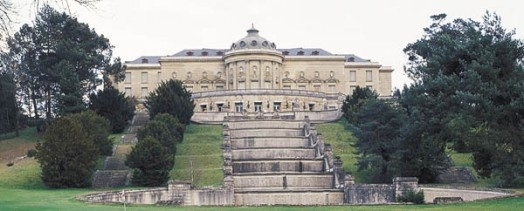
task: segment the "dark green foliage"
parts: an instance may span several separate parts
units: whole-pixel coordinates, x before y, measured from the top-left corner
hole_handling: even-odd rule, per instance
[[[0,134],[1,134],[13,131],[17,128],[17,113],[18,105],[16,101],[15,94],[15,90],[14,75],[7,72],[0,71]]]
[[[118,59],[111,62],[112,52],[113,47],[103,35],[99,35],[86,24],[80,22],[75,18],[64,13],[60,13],[45,4],[40,10],[32,26],[25,23],[13,37],[8,39],[9,52],[5,54],[12,59],[17,75],[17,82],[20,86],[21,98],[34,114],[35,119],[39,119],[41,115],[45,113],[48,124],[53,117],[73,113],[77,113],[87,109],[82,97],[93,91],[102,82],[97,77],[98,73],[105,75],[115,75],[115,79],[119,79],[117,75],[121,75],[122,69]]]
[[[404,153],[408,152],[401,150],[401,135],[400,137],[401,128],[405,119],[404,113],[396,108],[391,106],[389,102],[377,99],[371,99],[362,104],[357,112],[353,114],[355,122],[353,126],[353,131],[355,136],[358,140],[355,145],[360,156],[358,159],[358,170],[370,169],[370,176],[367,182],[376,183],[389,183],[394,176],[400,175],[399,157]]]
[[[88,136],[89,139],[92,140],[95,145],[99,151],[99,154],[108,156],[112,155],[113,145],[113,140],[108,138],[110,133],[110,125],[108,120],[101,116],[97,115],[94,111],[89,110],[78,114],[74,114],[68,115],[72,118],[76,119],[80,121],[83,129]]]
[[[375,91],[368,88],[362,88],[359,86],[357,86],[351,95],[348,95],[343,103],[342,110],[343,114],[344,112],[344,116],[348,121],[350,123],[354,123],[356,120],[354,114],[367,100],[371,99],[375,99],[379,96],[378,95]]]
[[[106,87],[104,89],[90,95],[89,98],[90,100],[89,109],[94,110],[98,114],[106,118],[110,121],[111,128],[113,133],[121,133],[124,129],[127,124],[133,117],[135,109],[134,103],[132,98],[126,97],[120,92],[116,89],[112,87]]]
[[[406,193],[403,195],[397,197],[397,202],[411,202],[415,204],[424,204],[424,193],[421,189],[421,191],[415,192],[411,191]]]
[[[41,178],[45,185],[51,188],[78,187],[89,187],[91,184],[91,177],[95,169],[96,163],[98,156],[98,150],[93,141],[89,139],[88,135],[84,130],[80,121],[72,117],[62,117],[54,121],[48,128],[43,137],[45,142],[37,144],[36,148],[38,152],[36,156],[41,166],[42,170]]]
[[[502,28],[500,17],[487,12],[482,22],[471,20],[457,19],[450,23],[444,23],[445,15],[432,16],[434,23],[424,30],[426,34],[422,39],[408,45],[404,50],[410,59],[406,72],[415,82],[409,89],[409,97],[401,102],[411,116],[417,117],[414,121],[420,121],[416,129],[423,139],[432,140],[438,143],[436,147],[441,147],[444,142],[450,142],[459,150],[473,151],[474,166],[482,177],[495,176],[501,180],[501,185],[519,187],[524,186],[524,118],[524,72],[522,64],[524,56],[524,45],[522,41],[513,38],[515,32],[507,32]]]
[[[182,142],[185,129],[185,125],[181,123],[178,119],[174,118],[172,115],[164,113],[160,113],[162,114],[157,114],[154,119],[155,120],[165,123],[167,127],[169,132],[171,132],[173,137],[174,137],[177,142]]]
[[[177,140],[174,133],[176,131],[170,131],[170,127],[164,122],[154,119],[147,122],[142,128],[138,130],[137,135],[137,139],[140,141],[147,137],[152,137],[156,139],[169,153],[174,154],[176,150],[176,146]]]
[[[31,158],[36,156],[37,152],[35,149],[29,149],[26,154],[27,156],[27,157]]]
[[[158,141],[154,138],[149,136],[140,140],[133,148],[131,152],[127,157],[125,164],[133,169],[133,173],[132,184],[140,186],[162,186],[169,180],[169,172],[173,166],[174,162],[174,156]]]
[[[146,102],[146,106],[149,110],[150,115],[153,119],[158,113],[166,113],[171,115],[177,119],[184,124],[188,124],[193,114],[194,105],[193,101],[191,97],[191,93],[184,88],[182,82],[178,80],[168,80],[170,81],[165,81],[160,84],[157,89],[152,92],[147,98]]]

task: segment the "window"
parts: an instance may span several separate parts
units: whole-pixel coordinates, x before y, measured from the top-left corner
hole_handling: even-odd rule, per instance
[[[208,86],[207,85],[203,85],[202,87],[201,85],[201,90],[203,91],[207,91],[208,90]]]
[[[350,73],[350,74],[349,78],[350,82],[356,82],[356,71],[355,70],[351,70]]]
[[[223,103],[217,103],[216,106],[217,104],[217,108],[219,112],[221,112],[224,105]]]
[[[313,85],[314,89],[314,91],[320,91],[321,85]]]
[[[131,84],[131,72],[126,72],[125,75],[125,83],[129,84],[130,82]]]
[[[147,83],[148,83],[148,73],[146,72],[142,72],[141,75],[141,83],[144,83],[142,84]]]
[[[283,89],[291,89],[291,86],[289,85],[283,85]]]
[[[369,85],[365,87],[368,88],[366,89],[373,90],[373,86]]]
[[[367,70],[366,73],[366,81],[369,82],[373,81],[372,75],[372,71],[371,70]]]
[[[254,102],[254,106],[255,112],[262,112],[262,102]]]
[[[306,85],[298,85],[298,89],[302,90],[306,90]]]
[[[149,95],[148,88],[146,87],[142,87],[141,90],[141,97],[144,98],[148,96]]]
[[[132,96],[132,92],[131,87],[125,87],[125,96],[127,97],[131,97]]]
[[[157,83],[160,83],[162,79],[161,78],[161,72],[157,72]]]
[[[274,102],[274,110],[275,112],[279,112],[281,108],[281,102]]]
[[[201,104],[200,107],[202,112],[206,112],[207,108],[207,105],[205,104]]]
[[[187,91],[192,92],[193,86],[184,86],[184,87]]]
[[[335,93],[335,91],[336,85],[332,84],[328,85],[328,86],[330,94],[331,93]]]
[[[243,106],[242,102],[236,102],[235,105],[235,111],[239,113],[242,113],[243,111]]]
[[[223,90],[224,88],[224,86],[222,85],[216,85],[216,90]]]
[[[299,51],[298,50],[297,55],[304,55],[304,51]]]

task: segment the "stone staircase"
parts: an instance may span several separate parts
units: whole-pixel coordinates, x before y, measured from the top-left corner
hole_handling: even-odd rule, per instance
[[[331,205],[343,203],[343,189],[338,188],[340,179],[333,171],[334,166],[329,147],[324,146],[322,138],[308,122],[289,120],[231,120],[224,123],[225,164],[224,168],[226,177],[230,175],[233,179],[234,189],[234,205],[241,205]]]
[[[131,177],[131,172],[128,167],[124,163],[126,158],[114,156],[118,146],[115,146],[113,150],[113,156],[108,156],[105,161],[103,170],[98,170],[94,173],[92,187],[95,188],[101,188],[122,187],[128,185],[130,181]],[[144,125],[149,119],[149,113],[145,110],[137,110],[130,126],[122,138],[121,143],[137,143],[136,133],[138,129]]]
[[[150,118],[149,114],[146,110],[142,109],[143,110],[138,110],[135,112],[135,116],[133,118],[131,125],[127,130],[122,138],[121,142],[124,143],[133,143],[133,144],[137,143],[136,132],[137,134],[138,129],[142,127],[149,119]]]

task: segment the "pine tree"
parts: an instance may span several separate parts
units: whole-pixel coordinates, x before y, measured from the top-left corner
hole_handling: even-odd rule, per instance
[[[133,173],[132,184],[140,186],[160,186],[165,184],[169,178],[169,172],[172,168],[174,163],[174,156],[158,141],[154,138],[149,136],[140,140],[133,148],[131,152],[127,157],[125,164],[133,169]]]
[[[189,123],[194,111],[193,110],[195,106],[191,96],[191,93],[184,88],[182,82],[178,80],[168,80],[170,81],[165,81],[160,84],[157,89],[152,92],[147,98],[146,105],[149,110],[151,118],[154,118],[157,114],[164,113],[170,114],[184,124],[189,124]]]

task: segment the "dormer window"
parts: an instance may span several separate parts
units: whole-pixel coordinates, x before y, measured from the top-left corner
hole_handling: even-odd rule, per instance
[[[254,41],[251,41],[251,46],[256,46],[257,45],[257,41],[256,40],[252,40]]]
[[[289,55],[289,51],[283,51],[283,53],[282,51],[283,55]]]
[[[218,56],[222,56],[224,53],[221,51],[217,51],[219,52],[216,52],[217,57]]]
[[[353,57],[349,57],[347,60],[347,62],[354,62],[355,60],[355,58]]]
[[[297,55],[304,55],[304,51],[299,51],[298,50]]]
[[[148,64],[148,59],[147,58],[143,58],[142,61],[142,63],[146,64],[147,62]]]
[[[194,53],[191,51],[189,51],[185,53],[187,54],[185,55],[189,56],[193,56]]]
[[[310,54],[315,55],[319,55],[319,51],[314,51]]]
[[[208,56],[208,52],[206,51],[204,51],[200,53],[202,54],[200,55],[204,56]]]

